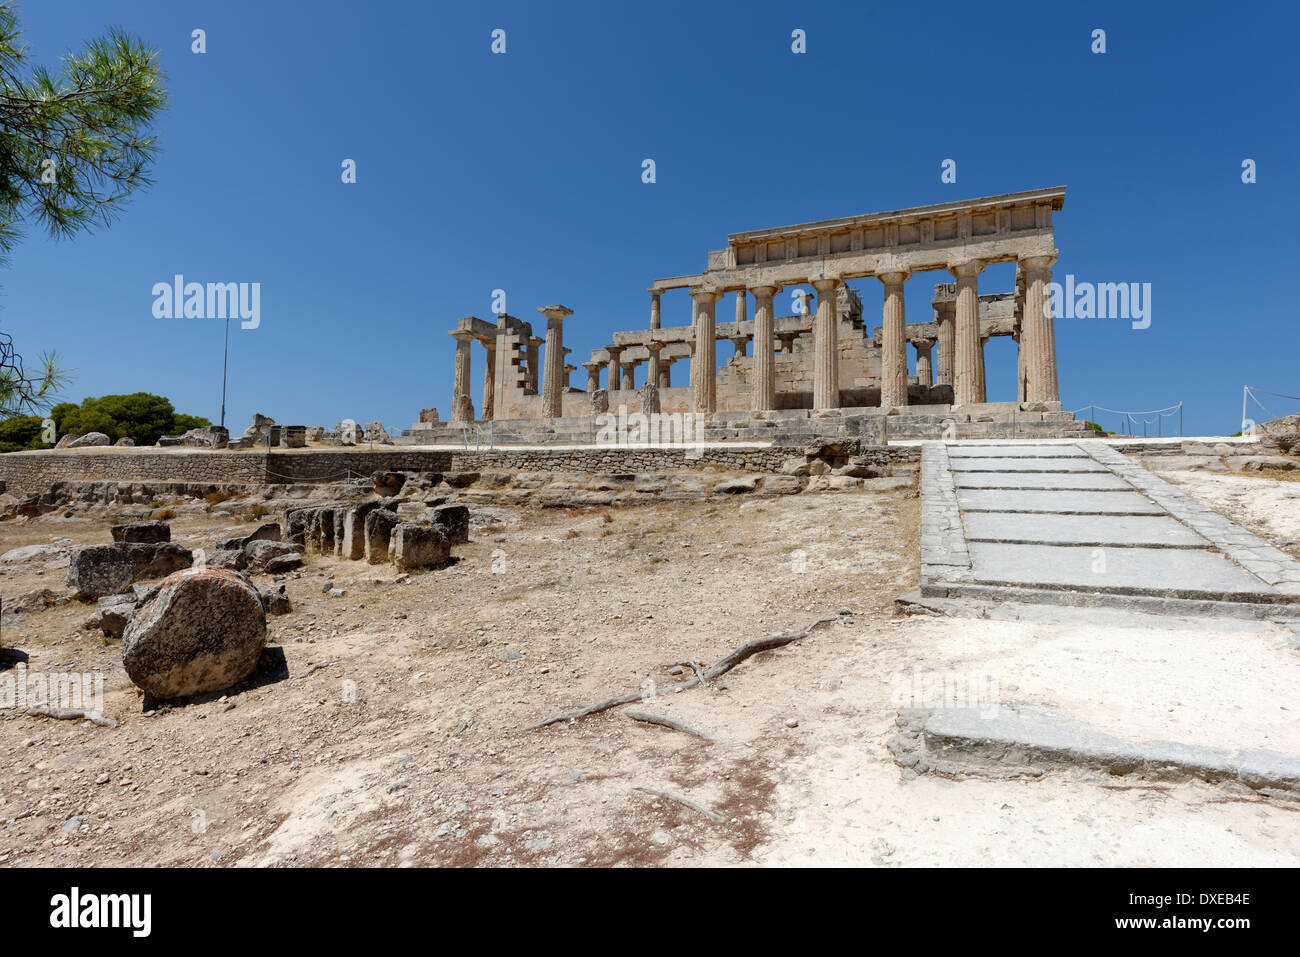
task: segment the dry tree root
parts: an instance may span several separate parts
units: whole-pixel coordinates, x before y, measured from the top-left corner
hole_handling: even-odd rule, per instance
[[[117,727],[117,722],[113,719],[105,717],[99,713],[80,709],[64,709],[45,706],[34,706],[26,709],[26,714],[33,716],[44,716],[56,719],[77,720],[84,719],[98,726],[113,728]]]
[[[683,805],[704,815],[716,823],[721,823],[725,821],[724,817],[684,797],[665,791],[634,785],[633,790],[639,791]]]
[[[640,722],[657,725],[697,737],[709,743],[716,743],[716,739],[702,731],[670,717],[646,712],[625,712],[629,719]]]
[[[300,674],[292,676],[289,680],[291,681],[300,679],[308,676],[341,660],[336,658],[323,662],[312,665]]]
[[[784,646],[805,637],[821,625],[839,620],[838,616],[817,619],[804,630],[795,634],[770,636],[751,640],[741,645],[702,673],[697,672],[695,677],[651,690],[637,690],[596,703],[577,710],[555,714],[523,729],[527,731],[536,730],[556,723],[587,716],[629,703],[694,687],[721,676],[754,654]]]

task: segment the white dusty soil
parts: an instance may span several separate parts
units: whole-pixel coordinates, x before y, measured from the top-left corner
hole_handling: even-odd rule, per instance
[[[1198,742],[1282,750],[1300,744],[1286,707],[1297,701],[1296,654],[1270,626],[1183,630],[899,617],[893,599],[917,585],[917,501],[912,490],[661,504],[624,509],[487,509],[453,567],[398,580],[392,568],[311,556],[302,572],[285,577],[294,612],[270,620],[272,653],[281,648],[288,678],[271,668],[245,688],[147,716],[121,667],[118,645],[80,627],[90,609],[74,602],[5,622],[3,645],[26,652],[32,670],[104,672],[112,729],[0,711],[0,752],[10,757],[0,789],[0,865],[276,865],[1016,864],[1287,865],[1300,861],[1300,804],[1197,783],[1157,784],[1066,770],[1014,781],[904,776],[885,748],[894,731],[895,683],[912,672],[997,675],[1000,701],[1059,708],[1100,729],[1141,739],[1192,735]],[[533,731],[520,730],[543,716],[644,686],[679,680],[664,667],[692,659],[706,666],[750,638],[795,631],[844,611],[852,613],[785,648],[755,656],[712,684],[632,706],[672,716],[718,737],[718,744],[631,721],[618,710]],[[80,543],[107,541],[108,518],[43,518],[0,526],[0,550],[64,538]],[[178,504],[172,539],[196,546],[249,527]],[[58,561],[0,566],[5,597],[45,586],[64,590]],[[671,791],[723,815],[723,823],[633,787]],[[347,593],[338,599],[320,592],[327,579]]]

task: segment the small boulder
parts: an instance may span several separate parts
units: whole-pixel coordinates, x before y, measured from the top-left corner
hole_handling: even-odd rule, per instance
[[[130,593],[99,598],[96,615],[91,619],[91,625],[101,630],[106,637],[120,640],[123,636],[125,629],[137,611],[138,601],[136,596]]]
[[[385,509],[376,509],[367,514],[364,521],[365,559],[369,564],[379,564],[387,561],[392,530],[399,520],[395,512]]]
[[[123,634],[123,664],[130,679],[152,699],[164,700],[228,688],[249,676],[255,670],[266,641],[265,611],[260,593],[243,577],[231,571],[211,568],[177,573],[164,581],[156,594],[138,610]]]
[[[761,476],[750,475],[726,480],[715,485],[713,489],[714,493],[733,494],[738,494],[752,492],[756,489]]]
[[[301,555],[297,550],[270,558],[265,565],[265,571],[269,574],[278,574],[301,566],[304,562]]]
[[[135,443],[133,439],[129,437],[122,437],[115,442],[113,446],[120,447],[134,447]]]
[[[393,562],[397,569],[403,571],[430,567],[444,564],[449,560],[451,544],[444,527],[439,525],[419,525],[407,522],[401,522],[395,526],[391,536]]]
[[[272,559],[296,553],[296,546],[290,543],[258,539],[250,542],[244,547],[244,552],[247,557],[249,565],[255,568],[264,566]]]
[[[110,533],[114,542],[140,543],[156,543],[169,542],[171,538],[170,526],[164,521],[145,521],[141,522],[111,526]]]
[[[70,559],[65,583],[73,589],[75,598],[86,599],[127,592],[134,582],[142,579],[162,577],[192,565],[193,557],[191,551],[176,543],[165,542],[153,544],[125,543],[85,546],[74,550]]]
[[[281,615],[290,613],[292,609],[290,601],[286,593],[285,584],[277,587],[258,586],[257,590],[261,599],[265,615]]]
[[[99,447],[109,446],[113,443],[108,435],[101,432],[91,432],[72,440],[65,447],[74,449],[78,448]]]
[[[433,508],[432,520],[434,524],[442,526],[446,534],[449,544],[454,545],[467,544],[469,539],[470,513],[468,507],[461,505],[446,505]]]

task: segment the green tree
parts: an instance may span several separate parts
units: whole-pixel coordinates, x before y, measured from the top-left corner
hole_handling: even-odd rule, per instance
[[[141,392],[131,394],[87,397],[79,406],[62,402],[51,409],[50,416],[54,421],[58,434],[102,432],[114,441],[124,437],[131,438],[136,445],[154,445],[163,434],[179,434],[188,429],[211,424],[206,418],[177,414],[171,401],[164,397]]]
[[[20,416],[0,420],[0,453],[40,448],[44,447],[41,438],[43,419],[37,416]]]
[[[115,29],[86,43],[80,51],[66,55],[56,73],[42,65],[29,65],[13,0],[0,0],[0,262],[7,258],[28,223],[35,223],[54,238],[66,238],[111,222],[132,193],[148,186],[157,143],[151,127],[167,103],[159,52]],[[0,419],[46,408],[65,377],[51,352],[42,357],[39,371],[29,377],[6,335],[0,343]]]

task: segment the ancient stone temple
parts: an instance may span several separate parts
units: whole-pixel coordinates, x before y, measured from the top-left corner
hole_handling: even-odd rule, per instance
[[[591,352],[583,388],[572,387],[563,327],[572,310],[560,305],[543,306],[544,339],[525,321],[502,313],[493,324],[470,316],[458,322],[451,426],[419,433],[431,439],[447,439],[470,422],[493,423],[493,432],[529,440],[581,439],[591,433],[594,416],[605,411],[698,413],[717,437],[753,438],[816,419],[815,431],[826,433],[842,423],[852,432],[877,432],[886,422],[889,437],[937,437],[945,430],[967,436],[1076,434],[1085,427],[1060,407],[1050,285],[1056,256],[1052,214],[1064,207],[1061,187],[731,234],[725,249],[709,251],[703,272],[654,280],[647,328],[615,333],[611,342]],[[1009,336],[1017,343],[1016,402],[987,401],[984,349],[990,337]],[[908,321],[904,281],[925,271],[940,279],[921,321]],[[476,341],[485,351],[484,406],[476,420],[470,394],[471,346]],[[1011,290],[981,291],[980,274],[994,263],[1015,263],[1015,285]],[[663,325],[664,302],[679,294],[689,308],[690,324]],[[908,351],[913,352],[915,374],[908,374]]]

